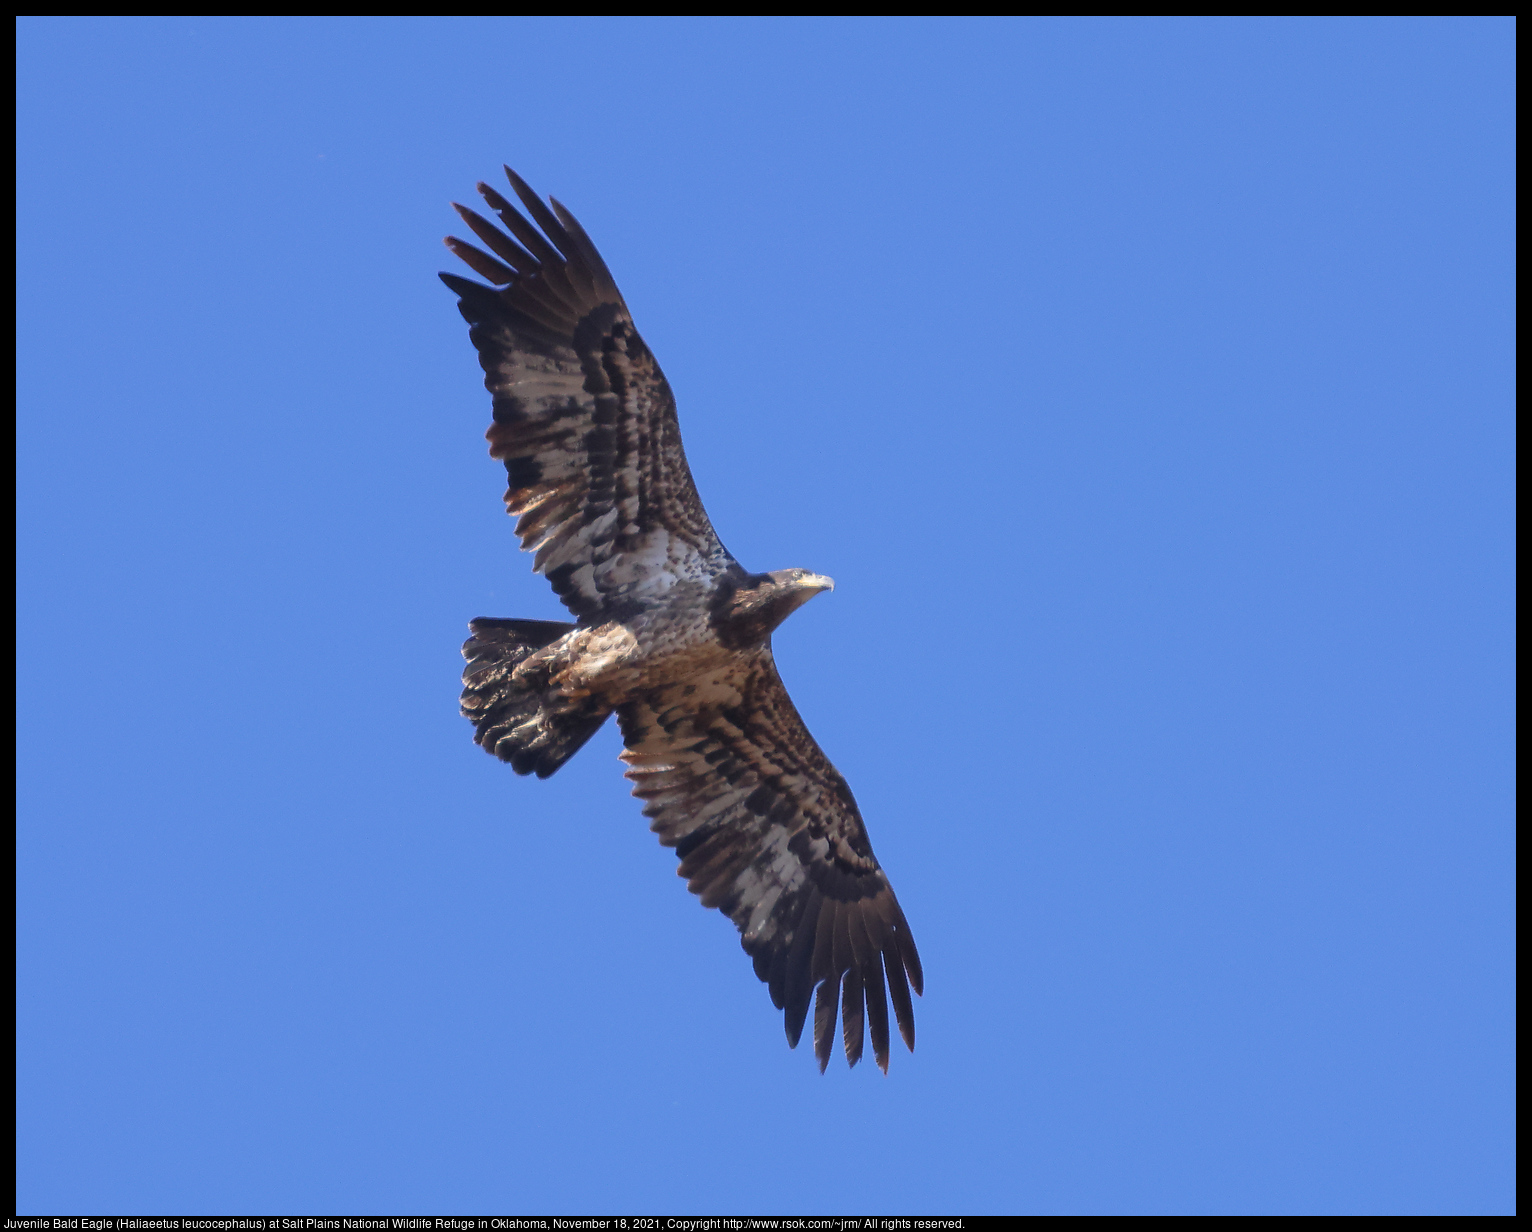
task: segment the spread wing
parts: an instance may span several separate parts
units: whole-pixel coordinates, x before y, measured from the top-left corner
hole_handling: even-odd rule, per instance
[[[903,1040],[913,1050],[914,1027],[910,988],[922,992],[921,962],[901,909],[873,851],[850,789],[806,729],[775,669],[769,648],[762,648],[699,680],[657,688],[618,707],[629,776],[662,843],[677,849],[680,873],[705,906],[721,908],[741,930],[743,946],[784,1017],[789,1044],[796,1047],[814,993],[814,1046],[822,1071],[832,1050],[838,1003],[842,1004],[843,1041],[850,1065],[862,1056],[864,1008],[877,1064],[887,1070],[889,1035],[885,984]]]
[[[494,422],[487,434],[493,456],[504,461],[510,478],[505,500],[525,549],[536,551],[534,569],[545,574],[566,606],[587,624],[626,617],[646,606],[681,579],[708,580],[730,562],[700,503],[682,448],[674,400],[662,372],[638,334],[608,269],[579,224],[556,200],[548,207],[507,167],[511,185],[542,233],[497,192],[481,182],[479,190],[511,235],[462,205],[457,212],[494,255],[449,236],[448,248],[495,287],[443,273],[440,277],[457,293],[493,397]]]

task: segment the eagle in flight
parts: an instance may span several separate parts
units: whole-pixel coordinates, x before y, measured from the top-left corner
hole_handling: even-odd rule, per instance
[[[476,187],[507,230],[459,204],[456,211],[489,252],[450,236],[446,246],[492,286],[442,273],[469,325],[494,405],[489,450],[509,471],[506,504],[521,542],[576,622],[482,618],[471,621],[460,705],[482,747],[524,774],[553,775],[615,712],[625,747],[626,772],[661,843],[674,848],[690,890],[733,920],[795,1048],[814,1000],[814,1051],[822,1072],[831,1054],[838,1012],[849,1065],[861,1059],[866,1021],[877,1065],[888,1070],[890,999],[901,1037],[914,1049],[912,989],[922,992],[922,968],[905,916],[879,863],[848,785],[812,738],[776,672],[771,631],[832,581],[800,568],[752,574],[724,548],[704,511],[684,455],[673,395],[601,257],[578,222],[555,199],[546,205],[507,167],[509,182],[536,227],[490,185]]]

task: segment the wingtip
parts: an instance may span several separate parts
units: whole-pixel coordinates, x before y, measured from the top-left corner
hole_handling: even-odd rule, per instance
[[[530,188],[526,181],[521,177],[507,164],[501,164],[509,182],[518,195],[524,198],[526,194],[536,195]]]
[[[516,281],[517,273],[509,264],[456,237],[448,236],[445,244],[456,257],[491,284],[497,287],[508,287]]]
[[[550,195],[548,201],[556,218],[568,229],[573,228],[583,230],[570,211],[556,198]]]

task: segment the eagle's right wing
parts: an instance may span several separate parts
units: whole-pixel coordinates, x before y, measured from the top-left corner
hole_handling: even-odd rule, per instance
[[[443,273],[443,281],[457,293],[493,397],[494,422],[488,432],[492,456],[504,460],[510,480],[505,500],[524,545],[566,606],[586,623],[624,618],[652,602],[680,580],[709,580],[731,562],[700,503],[682,448],[674,400],[661,370],[636,330],[608,269],[581,227],[557,201],[549,208],[507,167],[512,187],[542,231],[538,231],[500,194],[481,182],[479,190],[516,239],[462,205],[455,209],[495,256],[449,236],[448,248],[495,287]]]
[[[853,1065],[862,1056],[864,1008],[877,1064],[887,1071],[889,1028],[885,983],[902,1037],[913,1050],[914,1026],[910,989],[922,992],[922,968],[907,922],[872,848],[849,787],[807,731],[774,666],[770,649],[763,647],[705,676],[643,692],[618,708],[630,778],[662,843],[675,848],[690,890],[732,918],[776,1007],[784,1009],[788,1042],[797,1046],[812,997],[815,1003],[814,1048],[822,1070],[832,1050],[838,1002],[842,1004],[844,1050]]]

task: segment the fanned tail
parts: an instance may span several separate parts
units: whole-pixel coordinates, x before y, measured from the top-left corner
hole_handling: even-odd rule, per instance
[[[461,650],[468,662],[462,677],[461,713],[476,725],[475,742],[510,765],[518,774],[549,778],[595,734],[610,713],[590,698],[575,702],[545,696],[533,683],[513,678],[517,668],[531,656],[576,629],[574,624],[534,620],[479,618],[470,622],[471,635]]]

